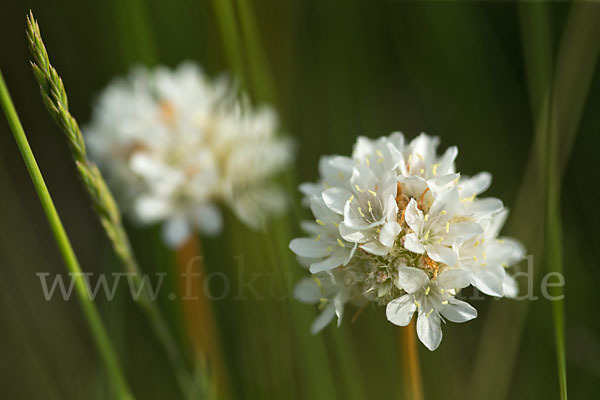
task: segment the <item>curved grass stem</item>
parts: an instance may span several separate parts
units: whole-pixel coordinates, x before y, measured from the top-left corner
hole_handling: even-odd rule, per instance
[[[27,139],[11,99],[3,77],[0,71],[0,101],[12,132],[33,183],[43,209],[45,213],[63,259],[69,272],[74,275],[76,292],[94,341],[104,364],[115,395],[120,399],[134,399],[132,395],[118,361],[117,357],[96,307],[89,296],[83,273],[61,221]]]
[[[80,177],[104,229],[126,272],[131,274],[137,288],[142,288],[143,283],[141,270],[134,255],[126,232],[123,226],[119,209],[98,168],[88,157],[82,133],[75,118],[70,113],[67,94],[63,82],[55,68],[51,65],[49,57],[41,36],[39,25],[31,12],[28,16],[27,32],[31,53],[33,57],[32,68],[36,79],[39,84],[42,98],[46,107],[65,136]],[[148,319],[166,353],[185,398],[196,398],[200,390],[187,367],[185,359],[162,312],[156,303],[149,295],[147,291],[143,291],[138,303]]]

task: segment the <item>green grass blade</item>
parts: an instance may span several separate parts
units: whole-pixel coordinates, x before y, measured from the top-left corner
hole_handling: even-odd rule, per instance
[[[33,57],[32,68],[36,79],[40,87],[42,98],[47,109],[67,139],[78,173],[89,196],[106,234],[126,272],[131,273],[136,287],[142,287],[142,274],[130,244],[129,238],[123,225],[119,208],[99,169],[88,157],[82,133],[76,120],[70,112],[68,99],[65,87],[58,73],[51,63],[48,53],[41,36],[40,27],[31,12],[28,17],[28,26],[27,33],[31,53]],[[195,384],[186,364],[185,356],[181,350],[163,313],[154,300],[149,297],[147,291],[143,291],[137,303],[145,314],[165,350],[182,391],[188,397],[195,397],[200,389]]]
[[[25,134],[11,99],[2,74],[0,71],[0,101],[12,132],[27,168],[47,218],[61,254],[69,272],[75,274],[75,286],[77,295],[83,309],[85,317],[92,333],[93,338],[106,368],[107,373],[116,395],[120,399],[134,399],[131,393],[97,309],[88,296],[87,286],[80,266],[71,245],[50,195]]]
[[[524,241],[530,254],[542,254],[543,249],[540,234],[541,224],[545,222],[554,225],[546,229],[543,239],[550,240],[546,246],[556,253],[546,255],[552,258],[560,256],[560,248],[551,248],[561,237],[547,235],[549,229],[560,233],[560,221],[554,221],[555,215],[548,218],[549,210],[538,205],[546,203],[548,170],[546,171],[549,123],[554,124],[553,140],[561,146],[555,152],[553,179],[562,179],[590,87],[600,51],[600,42],[596,39],[600,33],[600,25],[596,22],[600,16],[600,8],[590,3],[574,3],[571,8],[562,36],[556,61],[546,60],[550,52],[550,39],[542,35],[549,35],[549,28],[539,25],[549,23],[542,11],[543,4],[521,4],[525,52],[534,52],[543,59],[536,60],[533,54],[526,54],[528,77],[535,78],[537,82],[528,82],[532,101],[538,105],[531,110],[539,109],[539,114],[534,116],[536,131],[531,153],[511,220],[511,231]],[[505,303],[491,305],[487,316],[472,379],[471,398],[502,399],[506,397],[528,311],[530,306],[528,302]],[[559,352],[561,368],[564,373],[564,329],[558,328],[556,340],[563,343]],[[564,315],[562,302],[553,302],[556,317],[555,324],[561,326]],[[540,268],[534,268],[534,281],[538,282]],[[561,389],[566,386],[564,378],[567,374],[561,373]],[[552,65],[556,65],[553,79],[550,79]],[[550,89],[554,105],[550,107]],[[556,114],[551,119],[548,112]],[[555,203],[551,207],[555,209],[559,205]]]
[[[240,41],[236,21],[235,11],[233,1],[213,0],[213,8],[218,22],[218,26],[223,42],[225,52],[231,68],[234,73],[236,78],[240,80],[240,83],[244,84],[244,75],[243,50]]]

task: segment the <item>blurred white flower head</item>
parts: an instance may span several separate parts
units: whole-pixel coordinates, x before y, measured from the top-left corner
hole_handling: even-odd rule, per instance
[[[277,137],[278,123],[275,112],[270,107],[252,108],[245,95],[237,95],[235,88],[225,79],[210,80],[199,67],[191,63],[185,63],[173,70],[163,67],[148,69],[140,67],[133,69],[128,76],[114,81],[102,92],[95,105],[91,122],[85,131],[91,155],[107,175],[125,212],[136,221],[142,224],[163,223],[163,238],[169,246],[176,247],[184,242],[194,230],[210,236],[219,233],[222,227],[222,216],[218,206],[223,203],[231,207],[238,218],[253,229],[261,228],[270,214],[280,213],[287,206],[284,191],[271,182],[272,175],[283,169],[292,159],[292,141]]]
[[[295,295],[300,301],[320,304],[322,311],[311,329],[314,333],[325,327],[335,315],[340,323],[346,302],[360,307],[372,303],[386,306],[387,319],[395,325],[407,326],[416,312],[418,337],[428,349],[435,350],[442,340],[441,322],[465,322],[478,316],[474,307],[455,297],[460,290],[471,285],[487,295],[514,297],[517,293],[517,285],[506,270],[524,257],[524,247],[514,239],[498,237],[508,213],[499,199],[478,197],[491,184],[491,175],[484,172],[469,178],[456,173],[454,162],[458,152],[456,147],[451,147],[440,156],[436,153],[439,139],[422,134],[407,144],[401,132],[375,140],[359,137],[351,157],[329,156],[321,158],[319,182],[302,184],[299,189],[305,194],[305,204],[310,204],[316,222],[303,222],[303,228],[310,237],[291,240],[290,248],[313,275],[297,284]]]

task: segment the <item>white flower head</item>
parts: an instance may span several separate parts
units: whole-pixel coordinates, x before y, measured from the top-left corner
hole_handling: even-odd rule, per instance
[[[386,306],[387,319],[396,325],[407,326],[415,312],[418,336],[428,349],[435,350],[442,340],[441,322],[465,322],[477,317],[477,311],[469,304],[456,298],[460,290],[472,285],[488,295],[514,297],[518,288],[505,270],[523,258],[524,248],[515,239],[497,237],[508,214],[501,201],[494,198],[478,198],[491,184],[491,175],[484,172],[467,179],[456,172],[454,162],[458,152],[457,147],[450,147],[440,156],[436,153],[439,139],[422,134],[407,144],[401,132],[374,140],[359,137],[351,158],[341,156],[323,157],[320,166],[321,177],[318,184],[301,184],[305,204],[309,204],[317,222],[304,223],[304,228],[312,237],[293,239],[289,246],[315,278],[300,284],[295,296],[306,302],[310,286],[312,303],[319,303],[323,311],[315,324],[320,329],[337,314],[339,324],[344,304],[364,305],[370,302]],[[315,282],[330,282],[319,287],[320,296],[316,298]]]
[[[274,111],[270,107],[253,108],[243,95],[238,96],[234,87],[225,79],[210,80],[195,64],[185,63],[173,70],[163,67],[148,69],[139,67],[132,70],[127,77],[115,80],[102,92],[95,105],[91,122],[85,130],[91,154],[107,175],[116,192],[117,198],[128,215],[141,224],[163,222],[163,236],[168,245],[176,247],[185,241],[194,230],[210,236],[219,233],[222,227],[220,204],[227,204],[243,222],[255,229],[262,227],[268,215],[283,211],[287,201],[281,189],[270,182],[270,177],[291,162],[292,148],[291,141],[277,137],[278,121]]]

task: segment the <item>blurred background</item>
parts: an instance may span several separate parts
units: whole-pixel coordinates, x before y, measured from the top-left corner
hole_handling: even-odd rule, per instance
[[[567,364],[570,397],[577,399],[600,397],[600,322],[596,282],[600,281],[599,255],[600,193],[597,154],[600,143],[600,75],[597,61],[600,44],[600,3],[567,3],[344,1],[233,1],[234,19],[229,21],[237,29],[241,52],[234,56],[225,21],[218,12],[220,1],[180,0],[30,1],[4,0],[0,6],[0,66],[51,193],[85,272],[99,273],[121,270],[78,180],[65,141],[44,108],[30,68],[24,16],[31,8],[40,24],[50,58],[64,80],[72,112],[82,126],[89,120],[91,101],[110,80],[136,64],[175,66],[186,60],[197,60],[212,77],[229,70],[238,75],[257,103],[270,102],[279,110],[284,130],[298,141],[297,166],[284,180],[297,205],[291,214],[274,222],[265,234],[252,233],[227,214],[225,232],[217,238],[203,240],[207,269],[225,273],[233,281],[230,295],[214,303],[229,373],[230,397],[245,399],[326,399],[403,398],[402,361],[397,328],[386,321],[383,308],[369,308],[351,325],[352,309],[339,329],[332,324],[319,336],[310,336],[309,326],[317,311],[290,298],[293,282],[305,274],[286,247],[289,240],[299,234],[298,221],[309,216],[299,205],[296,184],[317,179],[318,158],[324,154],[349,154],[358,135],[377,137],[401,129],[409,139],[423,131],[441,137],[441,148],[458,145],[457,169],[466,176],[487,169],[495,179],[487,194],[501,198],[512,211],[505,232],[523,241],[533,258],[535,301],[487,300],[473,302],[480,316],[467,324],[446,324],[441,348],[432,353],[419,344],[426,399],[550,399],[559,398],[551,304],[541,296],[540,281],[548,269],[544,240],[548,178],[561,182],[561,212],[564,261]],[[58,297],[46,302],[36,272],[62,273],[66,271],[22,160],[3,116],[0,130],[0,398],[95,399],[111,397],[104,372],[78,304]],[[96,301],[134,393],[140,399],[181,398],[174,376],[146,320],[132,301],[126,287],[121,287],[113,301]],[[135,251],[145,272],[172,272],[175,258],[160,242],[158,229],[129,227]],[[183,317],[178,304],[163,295],[158,299],[184,349]],[[261,273],[254,285],[259,295],[238,296],[240,274]],[[558,152],[549,155],[544,149],[545,122],[550,120],[558,139]],[[558,167],[559,177],[546,176],[548,161]],[[215,278],[215,293],[223,289]],[[554,106],[545,113],[548,98]]]

